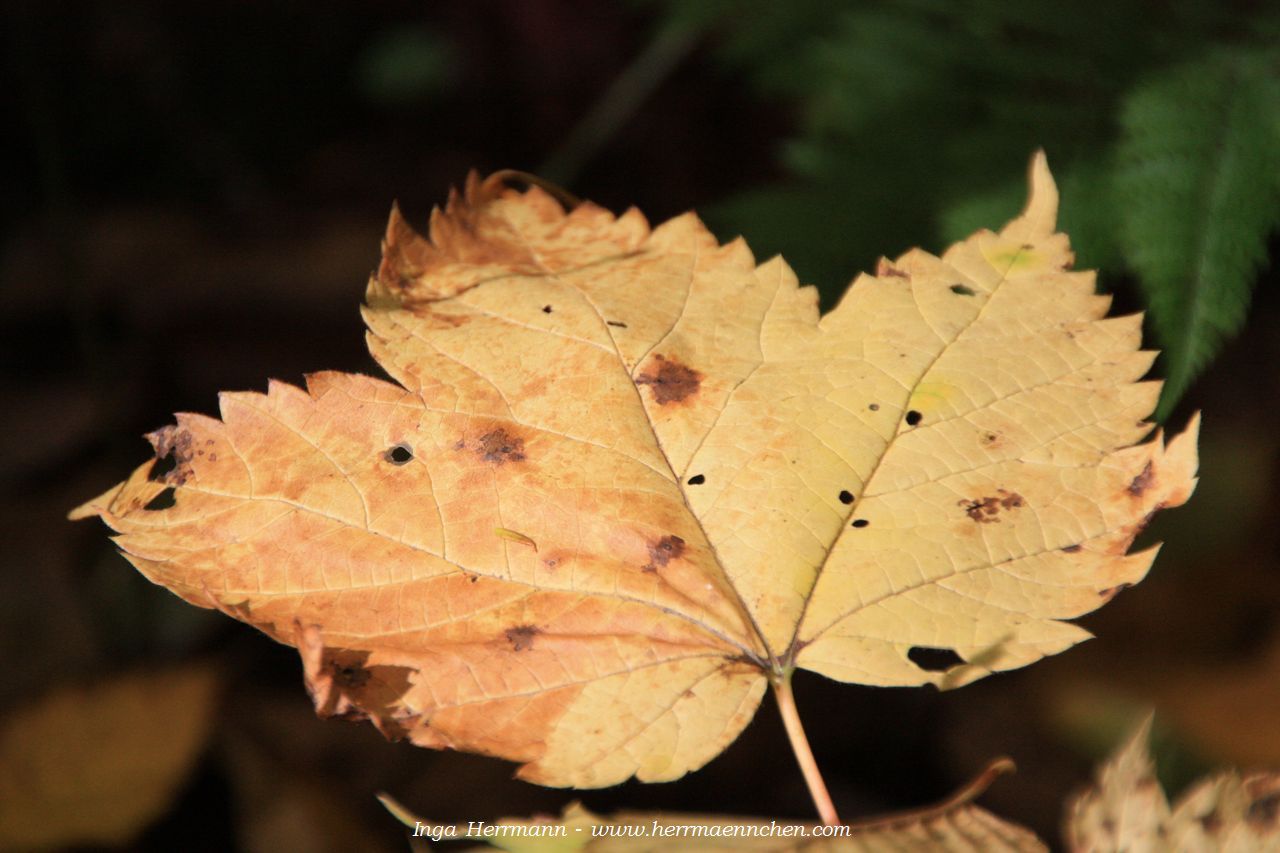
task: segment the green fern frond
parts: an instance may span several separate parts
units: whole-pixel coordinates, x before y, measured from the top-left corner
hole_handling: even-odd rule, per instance
[[[1218,53],[1149,78],[1126,98],[1121,112],[1122,134],[1118,150],[1117,197],[1128,260],[1148,297],[1154,328],[1164,347],[1165,390],[1156,417],[1164,419],[1199,372],[1244,322],[1255,276],[1266,257],[1266,238],[1280,223],[1280,52],[1272,51]]]

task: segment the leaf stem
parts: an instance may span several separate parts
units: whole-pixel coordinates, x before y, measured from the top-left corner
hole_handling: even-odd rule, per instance
[[[774,678],[772,682],[775,696],[792,748],[803,775],[816,808],[824,825],[833,826],[841,823],[809,744],[800,719],[791,687],[791,670],[782,675]]]

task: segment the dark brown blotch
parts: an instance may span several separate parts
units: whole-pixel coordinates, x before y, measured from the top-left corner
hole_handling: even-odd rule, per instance
[[[488,432],[480,437],[477,441],[474,449],[483,461],[499,465],[509,462],[525,461],[524,438],[510,434],[505,428],[498,428]]]
[[[1155,478],[1152,461],[1148,461],[1140,473],[1132,479],[1127,489],[1129,494],[1135,497],[1139,497],[1145,493],[1154,482]]]
[[[654,401],[661,405],[665,405],[682,402],[698,392],[703,376],[700,372],[677,361],[659,354],[654,356],[653,364],[635,380],[636,385],[649,385]]]
[[[1082,546],[1079,542],[1075,544],[1069,545],[1062,548],[1061,551],[1065,553],[1076,553],[1082,550]]]
[[[190,431],[175,425],[171,425],[160,429],[148,436],[156,450],[156,460],[148,474],[148,479],[154,482],[163,482],[170,485],[179,486],[184,484],[192,474],[191,463],[195,456],[195,443]]]
[[[966,285],[957,283],[950,286],[951,292],[957,295],[970,296],[976,295],[976,291]]]
[[[534,625],[525,624],[512,627],[505,631],[506,638],[516,653],[532,649],[535,636],[542,632]]]
[[[977,523],[998,523],[1000,511],[1021,508],[1024,504],[1024,500],[1020,494],[1000,488],[996,490],[996,494],[992,496],[984,496],[969,500],[963,499],[957,502],[971,520]]]
[[[668,565],[672,560],[680,558],[686,550],[686,543],[680,536],[668,535],[648,545],[649,557],[649,563],[641,568],[646,572],[653,572]]]

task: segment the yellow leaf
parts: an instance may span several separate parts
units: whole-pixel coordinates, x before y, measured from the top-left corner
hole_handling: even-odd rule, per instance
[[[1199,780],[1171,807],[1157,780],[1147,746],[1152,722],[1150,715],[1099,770],[1095,786],[1075,799],[1068,808],[1066,832],[1069,847],[1077,851],[1125,850],[1130,851],[1229,851],[1239,853],[1280,849],[1280,773],[1257,772],[1244,775],[1227,771]]]
[[[0,849],[85,845],[125,845],[162,814],[192,768],[207,739],[214,710],[216,680],[210,670],[194,669],[180,671],[132,674],[89,687],[64,688],[16,711],[0,723]]]
[[[1054,231],[1058,195],[1042,155],[1036,156],[1028,209],[998,233],[982,231],[938,257],[915,249],[859,278],[827,316],[780,257],[758,265],[742,240],[721,246],[691,213],[653,228],[634,209],[618,217],[586,202],[568,213],[541,189],[518,192],[473,177],[418,237],[393,210],[381,265],[369,284],[365,313],[370,350],[396,382],[333,372],[309,375],[305,391],[272,381],[267,393],[223,393],[220,420],[188,413],[150,436],[157,458],[72,515],[101,515],[136,568],[198,606],[215,607],[301,649],[319,713],[371,718],[384,732],[428,747],[465,749],[519,761],[526,780],[579,787],[674,779],[714,758],[752,718],[767,683],[783,684],[796,667],[863,684],[954,686],[1061,651],[1088,635],[1064,620],[1089,612],[1144,575],[1155,552],[1125,553],[1154,510],[1184,502],[1194,486],[1195,430],[1142,444],[1159,383],[1140,381],[1154,355],[1140,350],[1140,317],[1105,318],[1109,299],[1095,294],[1093,273],[1072,272],[1067,237]]]

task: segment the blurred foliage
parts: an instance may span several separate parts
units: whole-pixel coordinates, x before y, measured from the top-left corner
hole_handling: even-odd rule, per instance
[[[1150,304],[1168,385],[1159,412],[1162,419],[1224,341],[1241,327],[1269,234],[1280,224],[1280,50],[1276,46],[1280,10],[1244,2],[1127,0],[1067,7],[1051,0],[882,0],[878,2],[803,0],[784,4],[753,0],[653,0],[670,17],[712,29],[719,58],[765,97],[789,100],[799,108],[797,131],[781,152],[790,179],[735,194],[707,214],[724,231],[744,231],[765,255],[783,250],[803,278],[817,283],[828,301],[842,291],[851,271],[871,268],[877,254],[904,251],[906,235],[930,236],[937,247],[1004,220],[1017,211],[1023,198],[1023,169],[1031,151],[1044,146],[1064,191],[1063,228],[1072,235],[1080,266],[1136,276]]]

